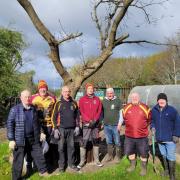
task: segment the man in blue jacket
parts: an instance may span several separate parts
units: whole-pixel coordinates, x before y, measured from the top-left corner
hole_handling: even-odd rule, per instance
[[[163,159],[164,169],[164,173],[162,174],[166,176],[170,175],[170,179],[173,180],[175,179],[175,164],[176,158],[175,154],[176,148],[176,143],[178,143],[180,135],[180,120],[179,115],[176,109],[168,104],[167,95],[164,93],[160,93],[157,98],[157,105],[153,107],[152,112],[152,122],[151,127],[152,133],[156,135],[156,140],[158,143],[159,149]]]
[[[37,119],[37,115],[36,111],[34,107],[30,105],[30,101],[29,101],[31,96],[30,92],[27,90],[25,90],[21,92],[21,103],[13,107],[10,111],[7,121],[7,135],[9,142],[9,147],[13,152],[12,178],[13,180],[17,180],[21,179],[22,169],[24,160],[24,156],[29,152],[32,156],[35,162],[40,173],[39,175],[42,176],[48,176],[47,169],[45,161],[40,144],[40,127]]]

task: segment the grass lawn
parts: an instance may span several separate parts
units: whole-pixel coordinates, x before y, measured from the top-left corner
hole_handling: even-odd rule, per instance
[[[128,159],[124,158],[120,163],[111,167],[106,168],[102,168],[102,170],[97,171],[93,173],[72,174],[68,173],[64,173],[57,176],[52,176],[48,178],[44,178],[44,179],[61,180],[61,179],[66,180],[85,180],[83,179],[90,180],[115,180],[119,179],[128,180],[142,180],[140,179],[147,180],[165,180],[165,178],[159,177],[161,176],[155,174],[153,170],[153,167],[151,163],[148,164],[148,172],[146,176],[142,178],[139,174],[140,170],[140,165],[139,161],[136,169],[137,170],[132,173],[127,173],[126,170],[129,165]],[[1,144],[0,145],[0,180],[10,180],[11,178],[11,166],[8,162],[6,157],[7,157],[9,152],[7,143],[3,143]],[[34,173],[29,179],[34,180],[39,180],[43,177],[39,177],[38,173]],[[178,165],[176,169],[177,180],[179,176],[179,180],[180,178],[180,165]],[[158,166],[159,170],[163,170],[162,169],[161,165]]]

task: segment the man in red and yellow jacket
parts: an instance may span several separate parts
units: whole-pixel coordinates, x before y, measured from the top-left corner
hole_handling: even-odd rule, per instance
[[[141,171],[140,175],[144,176],[145,174],[146,176],[147,169],[147,165],[148,149],[149,151],[148,144],[148,127],[150,123],[151,115],[150,108],[144,104],[140,102],[140,97],[138,93],[132,93],[131,96],[131,103],[128,104],[124,107],[122,112],[125,125],[125,153],[128,157],[131,163],[131,167],[126,170],[129,172],[135,170],[136,164],[136,154],[140,155],[141,163]]]
[[[50,155],[50,154],[54,155],[57,150],[56,145],[52,144],[50,144],[52,129],[53,131],[53,123],[51,117],[54,105],[56,101],[56,100],[55,96],[54,96],[48,92],[48,86],[45,80],[39,80],[38,85],[38,91],[36,94],[32,95],[30,100],[32,105],[34,105],[37,111],[38,117],[38,119],[40,123],[42,132],[41,141],[45,141],[46,140],[49,145],[49,150],[45,155],[46,160],[48,164],[55,165],[55,163],[54,159],[56,159],[54,156],[53,159]],[[27,164],[28,167],[30,160],[27,159],[28,163]]]
[[[38,84],[38,93],[34,94],[31,98],[31,102],[37,109],[38,113],[38,117],[45,133],[47,137],[47,141],[48,140],[52,130],[53,123],[51,119],[51,116],[54,104],[55,104],[56,100],[55,96],[54,96],[48,92],[48,87],[47,83],[43,80],[40,80]]]
[[[81,160],[79,166],[78,164],[78,168],[82,168],[85,164],[86,158],[85,159],[86,154],[86,150],[87,142],[90,141],[92,142],[93,146],[93,150],[94,160],[97,166],[101,167],[102,165],[99,160],[99,134],[98,123],[101,115],[102,109],[102,104],[100,100],[97,96],[94,95],[94,88],[92,84],[88,83],[87,83],[85,89],[86,87],[86,95],[81,98],[79,102],[79,106],[81,117],[83,132],[83,136],[81,145],[80,150],[80,156]]]

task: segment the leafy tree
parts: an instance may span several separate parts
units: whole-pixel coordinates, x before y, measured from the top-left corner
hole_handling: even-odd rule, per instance
[[[20,87],[21,82],[19,78],[19,76],[17,72],[17,68],[22,65],[22,56],[21,56],[23,48],[25,47],[25,43],[21,34],[21,33],[4,28],[0,28],[0,75],[0,103],[1,101],[9,96],[17,95],[18,92]]]

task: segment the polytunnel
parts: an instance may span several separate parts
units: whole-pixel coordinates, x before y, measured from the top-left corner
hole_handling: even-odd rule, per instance
[[[141,103],[142,102],[146,104],[151,108],[156,104],[157,104],[157,95],[162,92],[166,94],[168,98],[168,104],[174,106],[180,114],[180,85],[152,85],[150,86],[137,86],[133,88],[130,92],[131,95],[131,93],[135,92],[139,93],[141,99]],[[128,102],[130,102],[130,95],[128,97]]]

